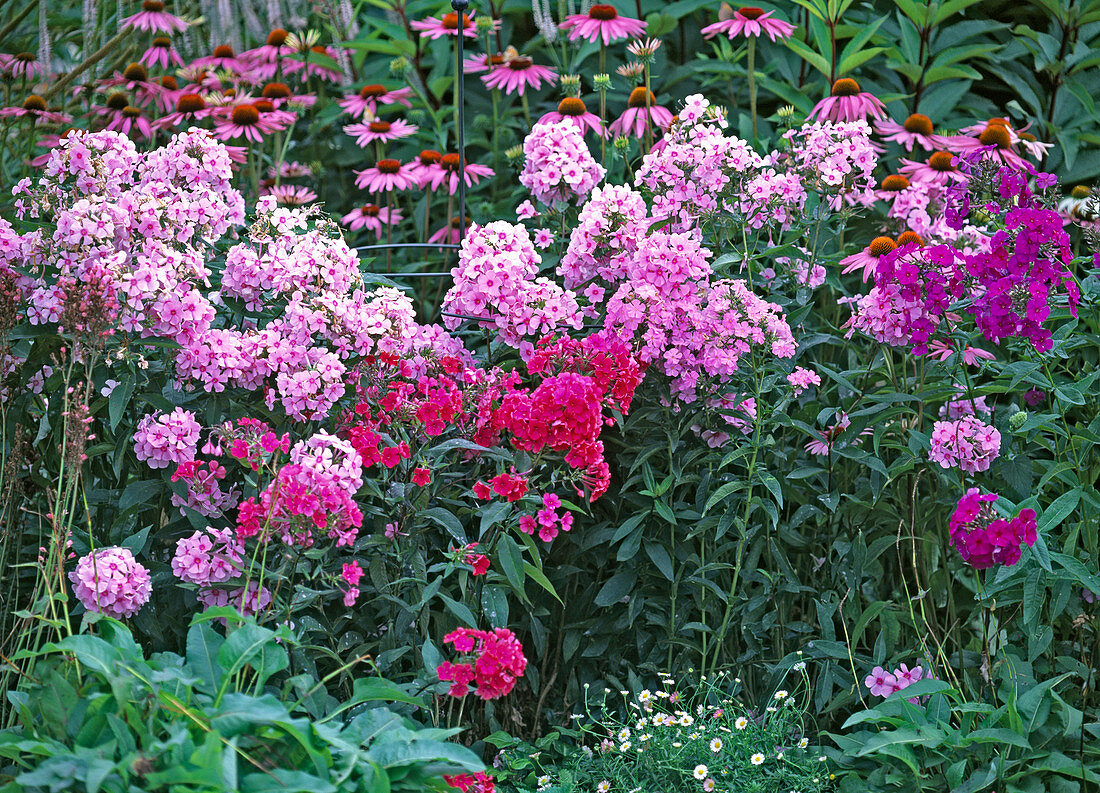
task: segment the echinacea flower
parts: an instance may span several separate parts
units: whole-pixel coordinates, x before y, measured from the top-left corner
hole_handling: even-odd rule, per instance
[[[945,137],[935,134],[932,122],[927,115],[913,113],[903,123],[899,124],[889,119],[884,119],[876,122],[874,126],[877,133],[883,136],[884,140],[900,143],[910,152],[916,143],[929,151],[935,151],[945,148]]]
[[[738,37],[759,37],[766,34],[771,41],[790,38],[796,26],[772,16],[773,12],[756,7],[742,7],[733,12],[731,17],[703,28],[701,32],[708,39],[719,33],[726,33],[731,40]]]
[[[361,123],[346,125],[343,129],[346,134],[355,136],[357,145],[364,148],[376,141],[388,141],[395,140],[412,135],[417,131],[418,127],[399,119],[392,121],[378,119],[365,123]]]
[[[159,0],[144,0],[141,11],[121,21],[120,26],[152,32],[174,33],[186,30],[188,23],[184,20],[165,11],[165,4]]]
[[[348,95],[338,101],[338,105],[351,115],[357,118],[369,111],[373,114],[377,111],[378,104],[391,104],[398,103],[411,108],[412,104],[409,98],[412,94],[412,88],[389,89],[379,84],[369,84],[360,89],[359,93]]]
[[[433,190],[438,188],[443,184],[447,185],[449,193],[453,195],[457,191],[459,183],[458,171],[459,155],[455,153],[449,153],[442,156],[440,163],[440,170],[433,175],[430,185]],[[495,172],[491,167],[473,162],[467,158],[463,164],[464,181],[467,187],[471,187],[477,184],[480,178],[493,176]]]
[[[370,231],[374,231],[378,239],[382,238],[385,226],[396,225],[400,223],[403,218],[399,210],[382,207],[375,204],[367,204],[353,210],[341,218],[341,222],[353,231],[365,228]]]
[[[911,184],[908,178],[899,174],[890,174],[882,179],[876,192],[876,196],[882,200],[891,201],[901,192],[910,187]]]
[[[339,66],[339,52],[331,47],[317,45],[310,48],[309,52],[303,53],[301,62],[296,59],[289,62],[286,67],[286,74],[300,73],[300,78],[303,83],[307,82],[310,76],[336,83],[340,82],[345,78]]]
[[[673,118],[673,114],[666,108],[656,105],[656,100],[654,94],[643,87],[635,87],[628,98],[628,108],[614,121],[609,126],[610,133],[623,136],[630,136],[640,138],[644,135],[647,124],[647,97],[648,99],[648,118],[655,129],[667,129]]]
[[[504,63],[504,55],[499,52],[495,54],[479,54],[466,58],[463,62],[463,71],[467,74],[475,74],[488,71]]]
[[[264,85],[261,91],[261,97],[270,101],[278,108],[285,104],[300,107],[312,107],[317,101],[316,95],[310,94],[295,94],[289,86],[284,83],[276,82],[271,82]]]
[[[621,16],[612,4],[593,4],[586,14],[577,14],[568,16],[558,25],[561,30],[569,30],[568,40],[573,41],[582,38],[590,42],[602,40],[605,47],[615,40],[638,37],[645,32],[646,22],[633,18]]]
[[[398,160],[389,158],[380,160],[372,167],[359,171],[355,171],[357,177],[355,183],[358,188],[371,192],[395,190],[399,191],[409,189],[415,185],[407,167]]]
[[[598,116],[588,111],[584,102],[579,97],[565,97],[559,104],[557,110],[547,113],[539,119],[537,123],[567,123],[573,125],[583,134],[590,129],[598,135],[607,136],[609,131],[602,129],[602,122]]]
[[[817,103],[807,117],[807,122],[816,118],[820,121],[844,122],[862,120],[869,116],[878,119],[885,118],[885,107],[881,101],[870,93],[861,91],[857,82],[850,78],[841,78],[834,83],[830,96]]]
[[[1023,169],[1025,160],[1014,150],[1013,133],[1007,124],[989,124],[983,132],[976,137],[962,135],[948,137],[945,142],[947,148],[957,153],[966,153],[981,149],[988,151],[991,155],[1008,165],[1018,169]]]
[[[523,94],[527,86],[537,90],[544,80],[551,84],[557,81],[557,75],[553,70],[547,67],[534,64],[531,58],[519,55],[510,58],[506,57],[503,64],[494,68],[486,75],[481,78],[485,85],[489,88],[497,88],[503,90],[506,95],[514,93]]]
[[[32,94],[26,97],[21,105],[8,107],[0,109],[0,117],[33,117],[37,123],[67,123],[71,122],[71,117],[61,112],[48,110],[46,101],[38,95]]]
[[[232,108],[227,118],[219,118],[215,124],[214,135],[222,140],[241,137],[257,143],[262,142],[263,136],[286,127],[273,120],[262,118],[260,109],[252,104],[240,104]]]
[[[448,224],[435,231],[428,239],[429,243],[450,244],[460,244],[462,237],[462,230],[470,228],[472,221],[467,215],[463,224],[458,216],[452,218]]]
[[[167,69],[170,65],[183,66],[183,60],[175,50],[170,39],[164,35],[154,38],[151,45],[140,58],[139,62],[149,67],[158,66],[163,69]]]
[[[46,65],[39,61],[33,52],[18,52],[7,61],[6,68],[10,70],[12,76],[16,78],[22,78],[26,80],[31,80],[44,74],[46,70]]]
[[[263,45],[240,54],[242,58],[247,60],[251,68],[264,79],[268,79],[278,73],[280,62],[283,56],[291,51],[288,42],[290,35],[285,29],[275,28],[269,34]]]
[[[144,105],[157,100],[167,90],[159,82],[151,80],[146,66],[137,62],[132,62],[122,72],[101,81],[100,86],[104,88],[123,87],[135,93],[136,103]]]
[[[131,105],[128,105],[121,110],[112,112],[106,129],[119,132],[125,135],[130,135],[133,131],[139,139],[151,137],[153,130],[151,121],[144,116],[142,109]]]
[[[995,355],[991,352],[977,347],[967,346],[962,350],[962,359],[964,364],[968,366],[978,366],[980,360],[995,360]],[[941,340],[937,339],[929,342],[929,350],[928,357],[945,361],[958,351]]]
[[[409,24],[412,29],[421,31],[421,37],[428,38],[434,40],[447,35],[457,36],[459,27],[459,14],[453,11],[445,14],[440,18],[430,16],[423,20],[412,21]],[[462,32],[464,36],[477,39],[477,32],[470,15],[463,13],[461,21]],[[499,21],[494,21],[494,26],[499,26]]]
[[[409,173],[419,188],[424,188],[434,181],[438,184],[442,182],[443,176],[443,170],[441,163],[443,157],[442,153],[434,150],[427,149],[420,152],[418,156],[408,167]]]
[[[922,182],[942,186],[946,185],[950,182],[966,183],[967,175],[956,169],[953,163],[955,157],[950,152],[938,151],[931,154],[927,161],[922,163],[900,157],[901,166],[899,172],[914,182]]]
[[[296,161],[290,162],[283,161],[279,166],[278,170],[273,166],[268,169],[268,176],[273,179],[277,176],[284,178],[306,178],[314,176],[312,170],[309,166]]]
[[[237,72],[242,71],[243,67],[241,63],[236,56],[232,47],[228,45],[220,45],[215,47],[212,54],[195,60],[190,64],[194,67],[203,67],[221,69],[226,71]]]
[[[154,128],[161,129],[178,126],[184,123],[198,121],[208,117],[214,113],[215,109],[208,106],[202,96],[196,93],[183,93],[176,99],[174,112],[161,117],[154,122]]]
[[[848,256],[839,262],[843,267],[842,273],[847,274],[862,268],[862,279],[866,282],[874,273],[881,257],[897,248],[898,244],[891,238],[886,236],[881,236],[873,239],[867,247],[858,253]]]
[[[285,206],[301,206],[315,201],[318,197],[316,193],[308,187],[300,185],[280,185],[270,187],[261,191],[262,194],[274,196],[278,204]]]

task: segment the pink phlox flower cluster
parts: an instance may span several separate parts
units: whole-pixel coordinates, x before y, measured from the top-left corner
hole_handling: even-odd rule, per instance
[[[437,675],[441,681],[453,683],[448,693],[455,697],[465,696],[471,684],[476,687],[475,694],[483,700],[497,699],[508,694],[525,671],[527,663],[521,644],[509,629],[499,628],[488,631],[460,628],[444,636],[444,642],[453,645],[456,651],[465,656],[473,656],[472,661],[467,663],[444,662],[437,668]]]
[[[170,465],[190,462],[195,459],[202,427],[195,419],[194,414],[177,406],[170,414],[148,414],[142,418],[134,435],[135,453],[138,459],[144,461],[153,469],[165,468]]]
[[[152,591],[151,579],[148,570],[136,560],[129,549],[118,547],[99,548],[80,559],[75,568],[68,576],[73,585],[74,594],[88,611],[101,613],[120,619],[134,616],[149,599]]]
[[[790,154],[794,168],[801,174],[805,184],[819,184],[825,193],[853,196],[872,194],[876,183],[872,174],[879,159],[870,139],[871,128],[864,120],[851,122],[804,124],[799,130],[790,130],[782,136],[790,142]]]
[[[562,503],[555,494],[544,494],[542,501],[542,507],[534,514],[525,514],[519,518],[519,529],[527,534],[533,534],[537,532],[540,539],[548,543],[553,541],[561,531],[568,532],[573,526],[573,514],[563,508],[560,515],[558,511]]]
[[[787,377],[787,381],[792,385],[795,395],[799,395],[808,388],[812,386],[821,386],[821,380],[820,375],[813,371],[802,367],[796,367]]]
[[[595,189],[580,211],[577,223],[571,231],[568,246],[556,270],[567,288],[575,289],[597,278],[613,284],[625,278],[627,261],[636,252],[639,242],[647,236],[650,221],[644,197],[627,186],[606,185]]]
[[[786,230],[790,229],[802,214],[808,196],[799,176],[793,172],[777,173],[773,168],[765,168],[741,186],[739,209],[745,219],[745,225],[754,230],[770,227]]]
[[[788,269],[796,284],[813,289],[820,287],[825,283],[827,272],[824,266],[819,263],[810,264],[814,258],[809,251],[799,247],[796,254],[792,256],[776,257],[775,264]]]
[[[199,603],[206,609],[217,607],[233,606],[244,616],[255,616],[264,610],[272,603],[273,597],[269,589],[254,581],[247,586],[230,590],[222,588],[206,587],[199,590],[197,596]]]
[[[181,515],[187,516],[186,509],[191,509],[206,517],[221,516],[237,505],[240,499],[240,493],[235,487],[223,491],[221,483],[227,473],[226,468],[214,460],[210,460],[205,466],[198,460],[181,463],[171,478],[172,482],[183,481],[186,488],[184,495],[173,492],[171,498],[172,505],[180,508]]]
[[[319,476],[330,479],[336,486],[351,494],[355,493],[361,488],[363,463],[360,456],[351,443],[327,432],[322,431],[300,441],[290,449],[290,462],[311,470]]]
[[[864,681],[864,685],[869,689],[870,693],[877,696],[888,697],[897,691],[903,690],[922,679],[931,679],[931,675],[925,675],[922,666],[917,666],[910,670],[904,663],[892,672],[888,672],[882,666],[876,666]],[[907,700],[912,704],[917,704],[918,699],[914,697]]]
[[[977,416],[980,414],[989,415],[993,412],[986,403],[984,395],[971,398],[968,394],[967,388],[956,383],[955,388],[958,395],[955,399],[948,400],[939,410],[940,419],[956,420],[964,416]]]
[[[1001,435],[995,427],[986,424],[973,415],[966,415],[955,421],[936,421],[933,427],[929,459],[944,468],[957,467],[966,472],[973,473],[988,470],[992,461],[998,457],[1000,452]]]
[[[990,505],[998,499],[997,493],[983,494],[976,488],[970,488],[960,500],[949,522],[950,538],[965,562],[976,569],[986,569],[998,564],[1009,566],[1015,565],[1021,557],[1021,545],[1033,546],[1037,539],[1036,513],[1031,509],[1022,509],[1016,516],[1009,520],[996,516]]]
[[[497,221],[482,227],[472,227],[462,244],[458,266],[451,270],[454,283],[444,298],[444,325],[451,330],[457,328],[465,317],[483,317],[482,326],[496,327],[502,340],[514,347],[521,347],[525,336],[548,334],[561,326],[579,328],[582,320],[575,295],[547,278],[537,276],[540,259],[524,226]]]
[[[181,580],[201,587],[225,582],[242,574],[245,547],[237,538],[232,528],[216,529],[208,526],[205,530],[196,530],[191,536],[178,539],[175,553],[171,561],[171,568],[174,575]]]
[[[585,143],[583,134],[573,126],[565,124],[536,124],[524,140],[523,147],[525,158],[523,170],[519,177],[520,183],[530,191],[535,199],[547,205],[573,200],[582,201],[604,177],[606,170],[594,160]]]

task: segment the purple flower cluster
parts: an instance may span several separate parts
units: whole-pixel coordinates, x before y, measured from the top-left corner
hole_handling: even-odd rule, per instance
[[[203,587],[224,582],[241,574],[243,557],[245,550],[243,544],[238,541],[232,528],[215,529],[208,526],[205,531],[196,530],[191,536],[179,539],[176,545],[176,551],[171,562],[171,568],[174,575],[183,581]]]
[[[976,569],[986,569],[998,564],[1009,566],[1015,565],[1020,560],[1022,543],[1032,547],[1037,539],[1036,513],[1030,509],[1023,509],[1014,517],[1009,520],[996,516],[990,506],[999,498],[996,493],[983,494],[976,488],[971,488],[958,502],[956,509],[949,522],[950,539],[965,562]]]
[[[149,599],[152,590],[151,581],[148,570],[135,560],[130,550],[119,547],[109,547],[95,550],[79,560],[75,569],[68,574],[75,594],[88,611],[106,614],[119,619],[134,616]]]
[[[986,424],[973,415],[966,415],[955,421],[936,421],[933,427],[929,457],[932,462],[936,462],[944,468],[958,467],[965,472],[974,473],[988,470],[992,461],[999,456],[1001,436],[998,430],[992,426]]]
[[[582,201],[604,177],[606,170],[594,160],[585,143],[583,134],[574,126],[567,124],[539,124],[535,125],[525,139],[523,145],[525,158],[524,167],[519,179],[520,183],[530,190],[535,199],[548,205],[575,199]]]
[[[134,435],[135,452],[138,459],[146,462],[153,469],[166,468],[171,465],[190,462],[195,459],[202,427],[195,419],[194,414],[177,406],[171,413],[158,415],[150,414],[142,418]]]

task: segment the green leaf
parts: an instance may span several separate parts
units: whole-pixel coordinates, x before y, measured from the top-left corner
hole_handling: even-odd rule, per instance
[[[497,544],[498,558],[502,569],[513,590],[525,603],[529,603],[524,586],[525,574],[522,551],[512,537],[507,534],[501,534]]]
[[[606,582],[594,598],[595,606],[606,607],[619,602],[630,593],[636,582],[637,576],[632,569],[628,568],[619,571]]]
[[[124,414],[125,409],[130,403],[136,384],[136,377],[132,372],[125,375],[122,381],[112,390],[108,399],[108,413],[110,429],[112,433],[116,430]]]
[[[186,662],[192,673],[196,674],[205,685],[209,693],[215,692],[220,684],[224,672],[217,660],[218,652],[226,640],[216,632],[209,622],[196,622],[191,625],[186,638]]]
[[[1080,487],[1058,496],[1043,512],[1038,522],[1038,528],[1040,532],[1048,532],[1062,523],[1077,507],[1083,494]]]
[[[118,502],[118,510],[123,513],[133,506],[151,501],[162,492],[164,485],[163,480],[157,479],[132,482],[126,486]]]

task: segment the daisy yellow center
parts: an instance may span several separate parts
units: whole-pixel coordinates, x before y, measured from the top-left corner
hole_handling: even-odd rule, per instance
[[[933,133],[933,125],[929,117],[925,115],[916,113],[909,116],[903,124],[905,131],[913,134],[930,135]]]
[[[260,116],[260,112],[258,108],[252,105],[239,105],[233,109],[231,116],[231,120],[234,125],[241,126],[250,126],[255,125],[259,122]]]
[[[928,164],[931,168],[937,171],[946,172],[955,170],[952,164],[953,156],[950,152],[939,151],[934,153],[929,157]]]
[[[449,30],[457,30],[459,25],[459,17],[457,12],[451,12],[444,15],[441,20],[443,28]],[[463,29],[469,28],[471,24],[468,15],[462,13],[462,25]]]
[[[45,100],[41,97],[34,94],[27,96],[23,103],[22,107],[26,110],[42,112],[46,110],[47,106]]]
[[[229,45],[219,45],[214,49],[213,56],[216,58],[230,58],[234,57],[234,50]]]
[[[585,104],[580,98],[574,97],[565,97],[559,104],[558,111],[561,115],[572,116],[583,116],[587,111]]]
[[[655,97],[652,92],[643,87],[639,86],[632,90],[628,100],[628,106],[631,108],[646,108],[648,96],[648,103],[651,107],[656,104]]]
[[[997,124],[988,126],[979,136],[979,141],[984,145],[994,145],[1000,148],[1008,148],[1011,144],[1011,137],[1009,131],[1005,126]]]
[[[738,10],[738,14],[742,17],[750,20],[754,20],[764,15],[764,9],[757,7],[743,7]]]
[[[156,13],[163,12],[165,8],[165,4],[159,0],[145,0],[142,4],[142,10],[148,12],[152,12]]]
[[[200,95],[193,93],[187,93],[179,97],[176,104],[176,111],[183,113],[193,113],[205,109],[206,105],[205,101]]]
[[[420,162],[424,165],[430,165],[439,163],[442,159],[442,155],[440,152],[433,150],[424,150],[420,152],[419,157]]]
[[[861,92],[858,84],[854,79],[848,78],[843,78],[834,82],[831,94],[834,97],[839,97],[854,96]]]
[[[882,190],[893,192],[899,192],[909,187],[910,183],[909,179],[901,175],[893,174],[885,177],[882,181],[880,186]]]
[[[610,21],[618,18],[618,12],[614,6],[607,4],[594,4],[589,11],[589,18],[602,21]]]
[[[108,96],[106,103],[107,107],[113,110],[121,110],[129,105],[129,101],[127,95],[121,92],[114,92]]]
[[[148,78],[148,72],[145,66],[139,63],[130,63],[124,71],[123,75],[128,81],[139,82],[145,82]]]
[[[284,99],[291,97],[291,91],[287,85],[282,83],[268,83],[264,88],[262,92],[262,96],[267,99]]]
[[[400,161],[393,159],[382,159],[377,162],[377,168],[380,173],[387,174],[396,174],[400,171],[401,165]]]
[[[1076,199],[1083,199],[1088,198],[1091,194],[1090,190],[1087,186],[1079,185],[1073,188],[1071,192],[1071,196]]]
[[[265,43],[269,46],[279,47],[284,45],[289,35],[287,30],[280,28],[276,28],[270,32]]]
[[[377,98],[387,93],[387,89],[383,86],[379,84],[371,84],[363,87],[360,91],[360,97],[363,99]]]
[[[914,231],[908,230],[898,236],[896,242],[898,247],[913,243],[920,245],[924,244],[922,237]]]
[[[370,132],[381,133],[385,133],[390,131],[391,127],[391,123],[383,120],[378,120],[370,122],[369,126]]]
[[[868,248],[869,253],[873,256],[880,257],[896,249],[897,245],[893,239],[885,236],[881,236],[873,239]]]

